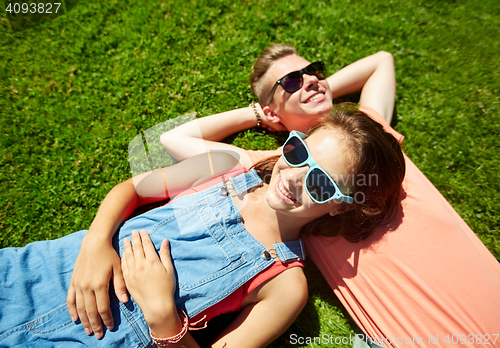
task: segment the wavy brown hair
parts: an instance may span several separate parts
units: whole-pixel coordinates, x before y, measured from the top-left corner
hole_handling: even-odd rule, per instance
[[[353,175],[355,179],[350,189],[354,190],[354,202],[351,209],[344,213],[333,216],[327,214],[307,224],[302,229],[302,233],[326,236],[342,236],[350,242],[357,242],[368,238],[377,226],[393,217],[399,206],[399,197],[405,173],[405,160],[399,143],[392,135],[384,131],[382,125],[373,120],[354,104],[345,103],[337,105],[329,116],[322,117],[318,124],[308,131],[309,135],[320,129],[328,128],[342,131],[347,137],[347,147],[351,150]],[[254,168],[264,180],[269,179],[273,168],[280,156],[275,156],[254,164]],[[371,182],[371,178],[377,178],[375,183]]]

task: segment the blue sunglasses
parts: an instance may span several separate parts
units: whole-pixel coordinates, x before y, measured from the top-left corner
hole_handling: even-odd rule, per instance
[[[308,165],[309,169],[305,177],[305,183],[306,191],[313,201],[319,204],[325,203],[333,199],[338,199],[346,203],[354,203],[353,197],[342,194],[338,186],[328,173],[317,164],[313,159],[303,139],[307,139],[308,135],[297,131],[291,131],[288,138],[282,148],[282,154],[284,159],[287,164],[293,167],[299,167]]]

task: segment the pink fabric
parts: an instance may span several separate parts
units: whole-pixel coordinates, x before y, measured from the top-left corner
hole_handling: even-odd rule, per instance
[[[308,255],[318,267],[333,290],[357,324],[365,333],[374,338],[387,338],[382,345],[396,347],[440,347],[452,345],[454,334],[456,340],[464,333],[468,340],[467,347],[484,347],[487,334],[491,347],[500,345],[500,337],[492,334],[500,334],[500,264],[422,172],[405,156],[407,170],[401,195],[401,206],[395,219],[388,225],[379,226],[368,240],[358,243],[351,243],[342,238],[333,239],[303,236]],[[387,124],[382,116],[371,108],[359,108],[381,124],[401,142],[404,137]]]
[[[246,297],[259,286],[285,270],[295,267],[304,267],[303,261],[294,261],[286,263],[277,261],[270,267],[256,275],[256,276],[239,288],[225,299],[199,314],[190,320],[191,322],[202,321],[208,321],[217,316],[224,314],[241,310],[241,306]]]

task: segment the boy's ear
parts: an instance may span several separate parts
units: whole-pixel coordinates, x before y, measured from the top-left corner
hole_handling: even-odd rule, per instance
[[[281,121],[281,117],[276,113],[268,106],[266,106],[262,108],[264,114],[269,121],[275,123],[280,123]]]

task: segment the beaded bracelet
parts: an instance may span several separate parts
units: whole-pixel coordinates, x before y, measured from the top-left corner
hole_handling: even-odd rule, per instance
[[[250,106],[254,111],[255,115],[257,119],[257,127],[260,127],[262,123],[261,117],[260,114],[259,114],[256,106],[255,103],[251,103]]]
[[[149,329],[149,333],[151,338],[155,344],[159,347],[166,347],[170,345],[178,343],[185,335],[187,333],[188,329],[188,318],[186,314],[183,310],[179,310],[178,313],[183,322],[183,327],[181,331],[177,334],[174,336],[166,338],[161,338],[155,337],[152,333],[151,329]]]

